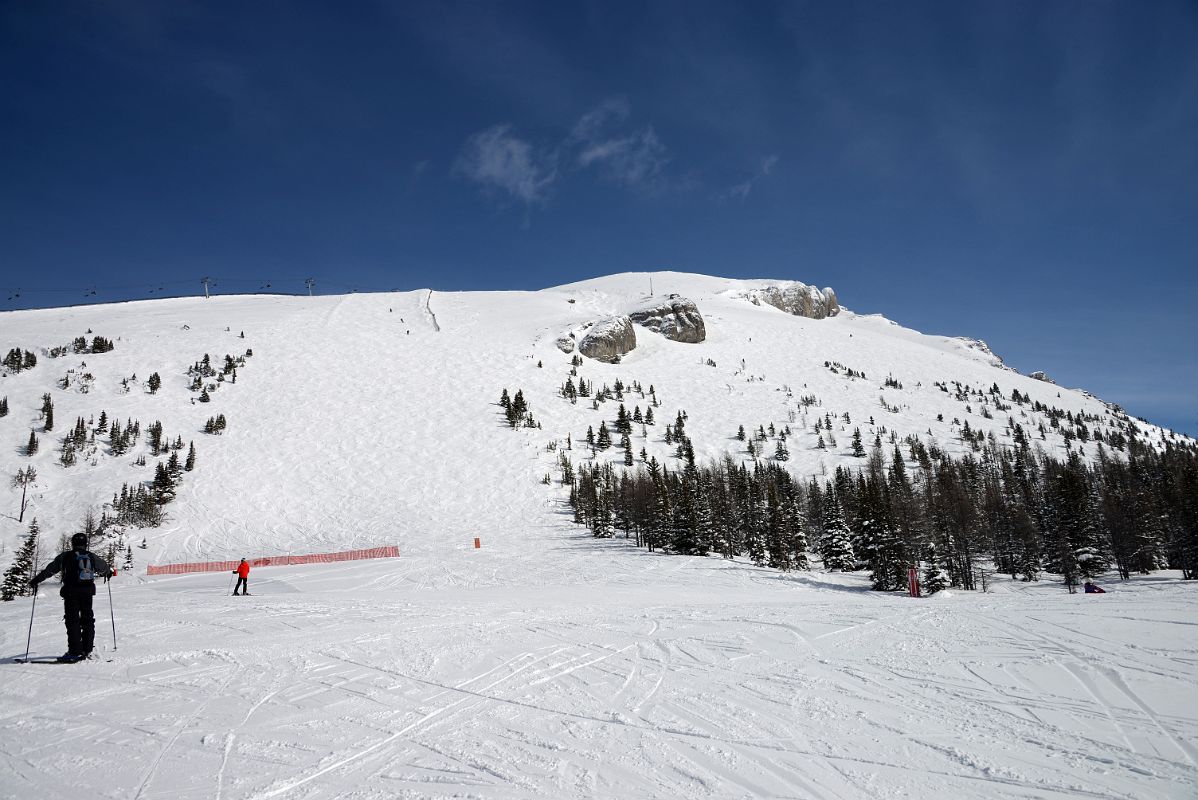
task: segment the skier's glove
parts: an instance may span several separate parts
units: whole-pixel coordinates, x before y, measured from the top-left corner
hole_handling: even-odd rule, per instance
[[[35,578],[36,579],[31,579],[29,582],[30,587],[34,588],[35,590],[39,585],[39,581]]]

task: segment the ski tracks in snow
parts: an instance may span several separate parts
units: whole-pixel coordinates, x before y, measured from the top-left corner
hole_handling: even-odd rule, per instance
[[[62,673],[24,667],[0,688],[14,730],[31,714],[22,694],[45,695],[23,737],[0,737],[0,763],[22,795],[39,786],[52,793],[70,784],[54,782],[53,755],[64,741],[83,740],[113,768],[111,783],[116,796],[205,800],[461,795],[496,798],[784,796],[825,800],[926,793],[928,784],[959,798],[1089,798],[1190,797],[1198,779],[1189,746],[1198,718],[1184,664],[1198,647],[1181,642],[1159,654],[1137,635],[1136,609],[1118,631],[1090,608],[1013,596],[920,601],[876,594],[795,590],[780,595],[754,571],[742,581],[724,564],[707,579],[735,581],[712,589],[590,588],[587,584],[499,589],[458,580],[445,587],[437,564],[399,561],[395,572],[379,575],[367,568],[279,568],[278,582],[310,592],[259,596],[250,604],[209,595],[208,579],[150,581],[138,589],[145,603],[124,602],[130,633],[117,664],[81,664],[75,692],[45,689]],[[658,582],[693,583],[675,564],[707,566],[680,558],[650,572]],[[76,716],[79,706],[105,708],[103,719]],[[1117,641],[1095,650],[1091,637],[1106,634]],[[495,566],[472,553],[482,575]]]

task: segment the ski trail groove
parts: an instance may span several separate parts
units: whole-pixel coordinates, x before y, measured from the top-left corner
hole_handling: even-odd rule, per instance
[[[163,758],[183,733],[203,712],[212,701],[221,697],[234,678],[242,672],[242,668],[237,668],[228,676],[217,691],[209,695],[185,721],[181,724],[167,743],[159,752],[147,769],[136,790],[132,800],[139,800],[150,780],[154,777]]]

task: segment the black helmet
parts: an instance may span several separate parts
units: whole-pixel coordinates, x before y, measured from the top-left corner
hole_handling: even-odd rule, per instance
[[[74,549],[86,549],[88,542],[88,536],[84,533],[79,532],[73,535],[71,539],[71,544]]]

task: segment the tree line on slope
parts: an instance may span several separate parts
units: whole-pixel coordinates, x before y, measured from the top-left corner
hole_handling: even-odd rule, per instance
[[[831,479],[800,481],[778,463],[736,463],[730,455],[721,463],[699,466],[689,459],[674,471],[652,459],[634,469],[617,470],[609,462],[575,467],[563,453],[560,460],[576,522],[589,528],[596,537],[611,537],[621,531],[639,546],[686,555],[744,556],[758,565],[784,569],[809,569],[808,553],[816,554],[828,570],[868,570],[875,590],[905,589],[908,567],[920,568],[929,592],[948,586],[976,589],[986,568],[1030,581],[1052,572],[1070,587],[1115,567],[1123,578],[1165,568],[1180,569],[1186,579],[1198,578],[1198,452],[1191,446],[1166,445],[1161,451],[1131,439],[1125,459],[1113,457],[1099,445],[1097,460],[1089,462],[1073,452],[1063,461],[1033,450],[1026,438],[1018,434],[1012,448],[990,444],[958,459],[909,439],[907,455],[896,445],[888,456],[876,445],[860,470],[838,467]]]

